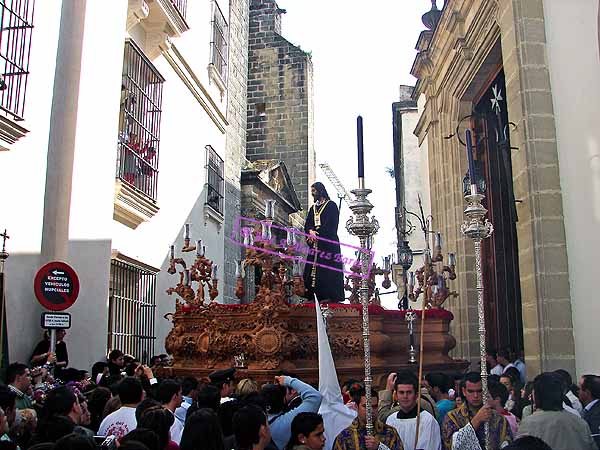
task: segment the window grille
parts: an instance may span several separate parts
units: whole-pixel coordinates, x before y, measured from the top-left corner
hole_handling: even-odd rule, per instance
[[[211,46],[211,62],[223,80],[226,81],[227,75],[228,45],[228,25],[220,8],[216,1],[213,1],[212,37]]]
[[[187,4],[187,0],[171,0],[172,3],[179,12],[184,19],[186,18]]]
[[[223,202],[224,180],[224,165],[223,161],[214,149],[209,145],[206,146],[207,154],[207,162],[206,166],[207,170],[207,184],[206,182],[207,197],[206,204],[222,215],[223,213]]]
[[[11,116],[17,121],[23,121],[27,83],[29,72],[29,63],[35,0],[0,0],[0,109]]]
[[[108,326],[108,351],[118,349],[127,354],[131,354],[143,362],[148,363],[154,352],[155,333],[156,285],[156,274],[148,270],[113,258],[111,262]]]
[[[164,79],[135,43],[127,39],[125,46],[121,94],[121,106],[119,124],[117,171],[118,178],[155,201],[157,193],[158,163],[159,152],[162,91]]]

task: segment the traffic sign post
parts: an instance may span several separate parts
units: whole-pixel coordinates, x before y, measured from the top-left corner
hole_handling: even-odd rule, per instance
[[[74,304],[79,294],[79,280],[75,271],[67,263],[56,261],[48,263],[40,268],[37,273],[34,280],[34,289],[36,297],[40,304],[50,311],[62,311],[68,308]]]
[[[67,313],[56,313],[58,311],[64,311],[73,305],[77,299],[79,292],[79,279],[76,273],[72,267],[65,263],[60,261],[53,261],[46,264],[39,269],[34,279],[34,289],[35,295],[39,303],[47,309],[55,313],[43,313],[41,319],[42,327],[50,330],[50,352],[56,353],[56,328],[70,328],[71,324],[71,316]],[[68,326],[61,326],[67,324]]]

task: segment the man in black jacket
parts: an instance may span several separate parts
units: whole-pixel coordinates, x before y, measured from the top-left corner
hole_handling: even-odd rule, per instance
[[[579,398],[584,407],[582,414],[583,419],[587,422],[589,426],[596,444],[600,447],[600,377],[596,375],[585,375],[581,377],[579,388]]]

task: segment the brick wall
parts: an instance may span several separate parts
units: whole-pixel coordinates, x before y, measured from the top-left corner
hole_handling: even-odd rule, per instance
[[[224,273],[225,286],[222,286],[224,303],[237,303],[238,301],[234,294],[235,288],[235,260],[241,259],[242,254],[241,247],[231,242],[227,238],[231,236],[235,222],[240,212],[240,178],[246,143],[246,108],[247,86],[248,51],[249,0],[230,0],[229,27],[229,60],[227,116],[229,123],[226,140],[225,174],[224,219],[225,246],[224,253]]]
[[[313,106],[312,101],[312,65],[310,55],[291,43],[281,36],[281,17],[282,11],[273,0],[250,0],[248,72],[247,136],[246,157],[251,161],[262,159],[276,159],[284,161],[289,172],[303,209],[308,209],[309,186],[315,181],[316,163],[312,129]]]

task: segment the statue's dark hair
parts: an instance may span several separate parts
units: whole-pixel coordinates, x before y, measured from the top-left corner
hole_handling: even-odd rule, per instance
[[[324,185],[320,182],[316,182],[311,185],[311,187],[316,189],[317,192],[319,197],[323,197],[327,200],[331,199],[330,198]]]

